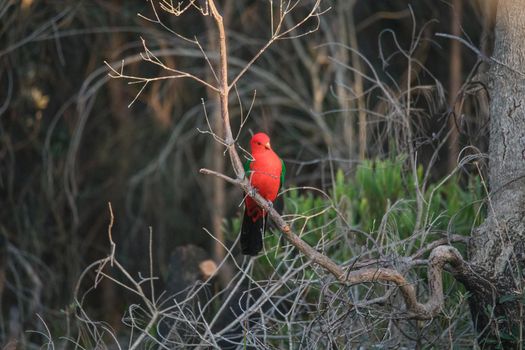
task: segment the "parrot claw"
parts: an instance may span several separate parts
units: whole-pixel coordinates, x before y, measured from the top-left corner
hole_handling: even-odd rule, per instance
[[[257,193],[256,189],[254,188],[253,188],[249,191],[249,195],[252,197],[254,197]]]

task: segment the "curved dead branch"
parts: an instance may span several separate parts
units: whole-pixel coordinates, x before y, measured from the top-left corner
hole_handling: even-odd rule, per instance
[[[394,283],[399,289],[404,299],[406,306],[406,317],[416,319],[431,319],[439,314],[444,304],[443,281],[442,275],[445,265],[449,264],[451,272],[457,277],[465,276],[469,268],[456,248],[444,245],[434,248],[430,254],[428,261],[428,273],[430,296],[426,303],[418,302],[414,286],[397,270],[386,268],[364,268],[347,271],[327,256],[317,251],[295,234],[290,227],[269,202],[257,193],[246,178],[235,179],[208,169],[201,169],[200,173],[217,176],[222,179],[240,187],[247,193],[262,207],[268,212],[269,216],[283,234],[284,238],[308,258],[311,262],[320,266],[332,274],[339,282],[347,284],[358,284],[376,282],[387,282]]]

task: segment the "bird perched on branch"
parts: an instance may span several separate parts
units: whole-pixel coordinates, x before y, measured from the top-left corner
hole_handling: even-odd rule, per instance
[[[270,143],[270,138],[264,133],[256,133],[252,138],[250,142],[252,159],[248,160],[244,166],[246,174],[255,190],[264,198],[272,203],[276,200],[278,192],[283,184],[286,170],[283,162],[272,149]],[[258,254],[262,250],[263,244],[262,238],[265,231],[267,219],[267,213],[248,195],[245,201],[245,209],[241,232],[240,242],[243,254],[253,256]]]

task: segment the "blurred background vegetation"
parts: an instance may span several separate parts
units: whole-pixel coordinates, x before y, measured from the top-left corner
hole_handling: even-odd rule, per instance
[[[157,67],[141,62],[142,37],[153,52],[171,66],[203,76],[207,74],[200,52],[161,26],[136,16],[154,17],[149,1],[99,0],[0,0],[0,239],[1,244],[0,283],[0,344],[14,338],[32,338],[24,330],[43,328],[36,314],[40,314],[57,330],[66,329],[75,284],[87,264],[109,253],[108,230],[110,201],[116,218],[112,231],[119,258],[133,272],[148,270],[149,226],[153,228],[153,247],[159,288],[165,288],[163,281],[169,273],[170,255],[178,245],[199,245],[216,258],[219,253],[203,226],[215,234],[224,229],[228,243],[236,239],[241,192],[197,173],[201,166],[232,173],[222,149],[211,136],[198,130],[208,130],[203,105],[217,131],[216,102],[211,93],[190,80],[165,80],[149,84],[131,107],[127,107],[141,87],[110,79],[104,61],[117,68],[122,64],[129,75],[154,77],[163,74]],[[277,42],[259,59],[245,77],[239,81],[231,102],[232,125],[236,133],[253,100],[250,116],[236,141],[246,148],[252,130],[270,133],[273,145],[288,167],[286,188],[298,187],[284,193],[287,213],[302,213],[328,206],[336,206],[351,226],[370,234],[381,233],[381,225],[395,225],[381,240],[404,240],[414,231],[414,176],[429,179],[424,194],[430,203],[426,220],[438,231],[466,234],[480,222],[483,191],[476,167],[462,166],[445,184],[436,185],[456,168],[460,150],[487,151],[487,102],[473,69],[483,69],[476,54],[452,39],[440,37],[435,33],[454,33],[489,53],[494,12],[491,1],[330,0],[321,6],[328,9],[317,31],[297,39]],[[267,1],[219,1],[227,28],[232,76],[256,53],[269,37],[270,18]],[[216,49],[216,34],[208,19],[191,12],[179,18],[159,13],[166,26],[189,37],[197,37],[212,58]],[[92,313],[118,329],[123,308],[129,303],[114,284],[104,281],[89,302]],[[309,219],[301,218],[292,223],[312,246],[326,234],[337,231],[339,218],[329,212]],[[391,115],[391,108],[375,82],[367,78],[375,75],[398,101],[406,101],[406,85],[410,86],[413,134],[407,135],[406,125]],[[345,262],[351,253],[344,248],[350,241],[331,247],[330,256]],[[408,143],[417,153],[418,175],[407,171]],[[400,49],[410,51],[415,63],[410,67]],[[278,236],[267,238],[267,246],[278,246]],[[309,1],[303,1],[296,15],[307,10]],[[308,186],[320,189],[323,193],[301,188]],[[393,211],[386,222],[381,222],[388,211]]]

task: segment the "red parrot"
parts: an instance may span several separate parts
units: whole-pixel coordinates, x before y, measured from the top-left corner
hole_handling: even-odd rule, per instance
[[[263,198],[273,203],[277,196],[279,190],[283,184],[286,170],[283,162],[272,149],[270,145],[270,138],[264,133],[256,133],[252,138],[250,142],[252,159],[248,160],[244,166],[246,174],[249,178],[251,184]],[[262,238],[264,233],[267,214],[251,197],[247,196],[245,203],[245,209],[241,232],[240,242],[243,254],[252,256],[256,255],[262,250],[263,244]]]

